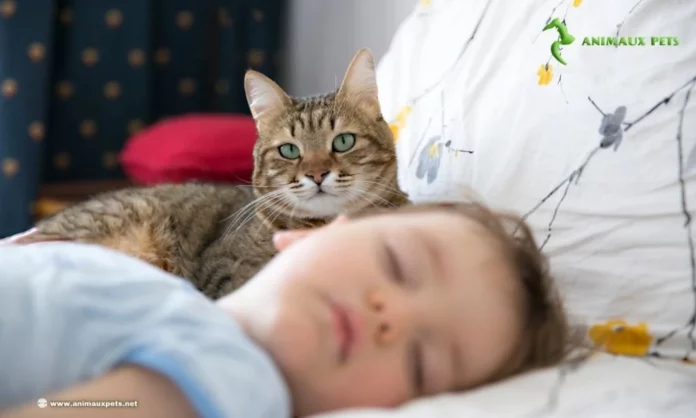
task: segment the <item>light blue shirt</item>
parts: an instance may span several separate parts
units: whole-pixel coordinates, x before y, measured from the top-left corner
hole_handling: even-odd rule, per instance
[[[137,364],[167,375],[182,390],[200,417],[287,418],[291,416],[290,398],[287,387],[277,367],[268,354],[248,338],[237,323],[185,281],[131,257],[99,247],[68,243],[41,243],[28,245],[0,245],[0,409],[35,402],[41,398],[102,375],[122,364]]]

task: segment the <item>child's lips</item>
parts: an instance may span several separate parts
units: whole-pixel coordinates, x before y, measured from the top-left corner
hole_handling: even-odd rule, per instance
[[[361,330],[361,324],[357,315],[345,306],[339,304],[332,300],[329,301],[333,319],[333,326],[338,343],[339,349],[339,359],[341,363],[347,361],[354,352],[358,342]]]

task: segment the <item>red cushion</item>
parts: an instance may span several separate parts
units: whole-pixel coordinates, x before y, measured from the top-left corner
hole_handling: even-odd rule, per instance
[[[127,176],[136,183],[146,185],[161,183],[177,183],[195,180],[200,181],[239,183],[250,181],[253,168],[252,152],[256,136],[256,129],[253,119],[248,115],[192,114],[161,121],[140,132],[128,140],[120,155],[121,164]]]

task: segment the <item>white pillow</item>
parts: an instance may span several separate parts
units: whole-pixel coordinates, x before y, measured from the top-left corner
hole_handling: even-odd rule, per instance
[[[684,418],[696,416],[696,367],[690,372],[676,368],[664,360],[656,360],[652,363],[633,359],[600,355],[576,369],[568,368],[542,370],[462,394],[447,394],[415,401],[394,410],[362,409],[340,411],[316,416],[316,418],[549,418],[603,418],[607,417],[624,418]]]
[[[432,0],[403,23],[379,67],[378,80],[384,115],[398,134],[399,181],[415,201],[459,197],[469,189],[491,206],[525,214],[548,255],[571,314],[591,326],[590,336],[614,353],[696,359],[694,325],[696,307],[695,222],[685,224],[696,216],[696,2],[680,0],[544,1],[535,0]],[[541,31],[554,18],[564,19],[575,41],[560,50],[568,65],[561,65],[551,55],[551,44],[560,37],[556,30]],[[620,28],[620,36],[646,36],[647,46],[583,46],[584,37],[615,36]],[[679,46],[649,46],[652,37],[679,37]],[[539,85],[548,63],[550,83]],[[614,137],[599,132],[620,128]],[[602,141],[613,146],[599,148]]]

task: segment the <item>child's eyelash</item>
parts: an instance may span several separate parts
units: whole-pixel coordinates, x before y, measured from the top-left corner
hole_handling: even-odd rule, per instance
[[[387,242],[384,246],[384,253],[388,271],[391,278],[396,282],[401,283],[404,281],[403,272],[400,264],[397,258],[395,253],[390,245]]]
[[[414,342],[411,347],[411,352],[412,376],[414,388],[418,395],[423,394],[424,390],[423,366],[422,351],[420,344],[416,342]]]

